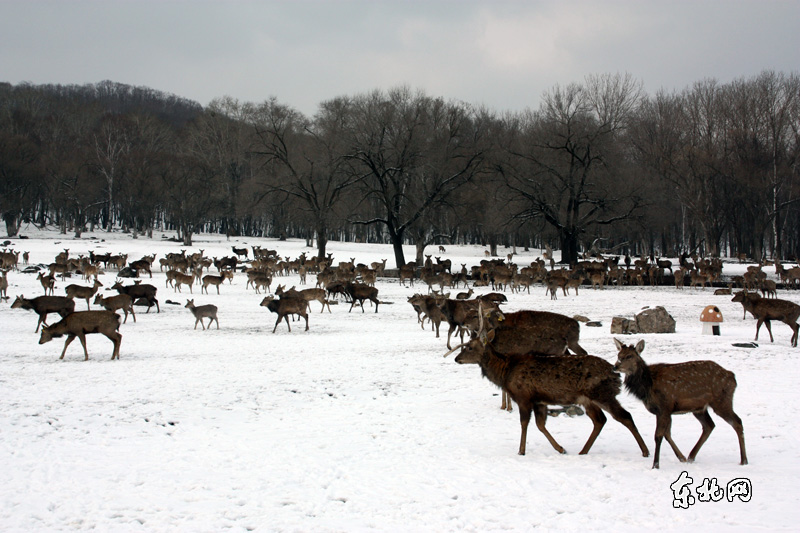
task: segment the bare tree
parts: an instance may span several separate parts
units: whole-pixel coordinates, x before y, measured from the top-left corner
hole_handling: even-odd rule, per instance
[[[594,226],[610,225],[629,219],[642,204],[637,192],[638,188],[631,176],[629,160],[621,142],[643,94],[641,84],[628,75],[588,76],[584,84],[571,84],[565,87],[557,86],[544,95],[543,102],[538,113],[527,113],[512,120],[508,127],[513,136],[508,143],[511,159],[499,169],[506,179],[506,185],[517,194],[518,201],[514,207],[515,217],[522,219],[541,219],[557,231],[560,241],[563,261],[572,263],[577,260],[580,238]]]
[[[350,124],[349,138],[351,145],[349,158],[357,175],[363,176],[362,193],[367,203],[371,202],[378,208],[373,217],[354,218],[353,222],[359,224],[380,224],[385,227],[394,250],[397,267],[405,264],[403,245],[408,231],[429,212],[440,208],[454,192],[474,178],[482,169],[486,139],[488,118],[485,114],[458,103],[448,103],[440,99],[432,99],[401,86],[385,94],[379,91],[354,98],[354,117]]]

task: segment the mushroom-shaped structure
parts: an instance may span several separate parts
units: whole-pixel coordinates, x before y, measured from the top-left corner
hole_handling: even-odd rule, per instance
[[[707,334],[720,335],[720,325],[723,321],[722,313],[718,307],[714,305],[710,305],[705,307],[700,316],[700,320],[703,324],[703,334]]]

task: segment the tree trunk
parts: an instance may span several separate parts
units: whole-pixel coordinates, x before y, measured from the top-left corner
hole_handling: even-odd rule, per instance
[[[17,214],[10,212],[6,212],[3,216],[6,226],[7,236],[12,237],[16,236],[19,231],[19,220]]]

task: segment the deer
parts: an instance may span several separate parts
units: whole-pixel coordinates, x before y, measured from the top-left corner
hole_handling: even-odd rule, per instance
[[[0,269],[0,299],[8,300],[7,290],[8,288],[7,269]]]
[[[583,406],[593,423],[593,430],[580,452],[581,456],[588,453],[607,420],[602,411],[606,411],[632,433],[644,457],[649,457],[649,451],[636,426],[631,415],[618,403],[617,396],[621,389],[621,379],[610,363],[598,357],[590,355],[546,355],[533,352],[522,355],[509,355],[497,351],[493,343],[495,336],[493,331],[484,332],[482,322],[479,336],[451,350],[446,356],[458,349],[462,349],[455,361],[460,364],[479,364],[484,376],[509,394],[519,407],[521,432],[518,454],[525,455],[527,431],[532,412],[537,426],[557,452],[564,454],[565,450],[546,429],[547,409],[548,404],[578,404]]]
[[[680,462],[688,461],[671,438],[671,418],[673,414],[692,413],[702,425],[702,434],[687,458],[689,463],[694,461],[700,449],[709,437],[715,426],[708,412],[709,407],[733,427],[738,437],[741,465],[748,464],[746,454],[742,421],[733,409],[733,396],[737,385],[734,373],[711,361],[692,361],[674,364],[661,363],[649,365],[640,357],[646,343],[641,339],[635,346],[623,344],[619,339],[614,339],[618,354],[614,370],[625,374],[625,388],[643,402],[648,411],[656,416],[655,447],[652,469],[658,469],[660,465],[660,450],[662,438],[666,438]]]
[[[249,259],[248,253],[249,253],[247,248],[237,248],[234,246],[232,246],[232,250],[234,254],[238,257],[244,256],[245,260]]]
[[[99,305],[109,311],[113,311],[122,310],[124,313],[124,319],[123,323],[126,323],[129,312],[132,316],[135,323],[136,319],[133,307],[133,300],[129,294],[120,294],[109,297],[105,297],[101,294],[97,294],[93,302],[95,305]]]
[[[160,307],[158,301],[155,297],[158,288],[148,284],[136,284],[127,286],[123,286],[118,280],[111,288],[115,290],[120,294],[128,294],[132,299],[134,303],[140,299],[146,299],[148,307],[147,313],[149,313],[151,306],[155,304],[159,313],[160,313]]]
[[[778,320],[786,324],[792,329],[793,333],[790,342],[792,347],[797,347],[798,343],[798,332],[800,328],[798,324],[798,318],[800,318],[800,305],[790,301],[774,298],[753,298],[751,293],[746,293],[746,291],[739,291],[733,296],[732,302],[741,302],[746,312],[749,311],[757,320],[757,326],[755,340],[758,340],[758,336],[761,325],[765,324],[769,333],[771,342],[775,342],[771,330],[771,320]]]
[[[130,268],[136,271],[142,270],[148,273],[150,278],[152,278],[151,263],[149,260],[143,258],[129,263]]]
[[[233,276],[233,271],[226,270],[220,272],[220,275],[209,275],[203,276],[202,281],[202,286],[201,293],[204,292],[208,295],[208,291],[207,289],[210,284],[216,286],[217,294],[219,294],[219,286],[228,278],[232,280]]]
[[[111,340],[114,346],[111,360],[119,359],[119,352],[122,336],[118,331],[120,326],[120,315],[111,311],[83,311],[71,313],[58,322],[50,326],[43,326],[41,334],[39,344],[44,344],[55,338],[67,335],[67,339],[59,359],[63,360],[67,348],[76,337],[80,339],[85,355],[84,361],[88,361],[88,354],[85,336],[92,333],[101,333]]]
[[[92,287],[87,287],[79,285],[71,284],[64,288],[68,298],[74,298],[85,299],[87,306],[87,310],[90,309],[90,305],[89,301],[91,297],[95,295],[99,288],[104,285],[96,279]]]
[[[174,273],[172,277],[174,284],[174,290],[181,293],[181,285],[186,285],[190,288],[190,293],[193,293],[193,285],[198,274],[195,273],[191,275],[184,274],[180,272],[174,271],[170,271]]]
[[[496,349],[503,353],[511,355],[523,355],[530,352],[553,355],[568,355],[570,350],[578,355],[589,355],[579,344],[580,326],[576,319],[552,312],[526,310],[503,314],[499,309],[490,309],[482,315],[486,323],[486,329],[494,331],[494,344]],[[513,410],[511,399],[504,389],[500,408],[509,412]]]
[[[284,318],[290,333],[291,329],[288,318],[288,314],[296,314],[305,318],[306,326],[305,330],[308,331],[308,315],[307,313],[308,303],[305,299],[301,298],[292,297],[275,299],[274,296],[267,296],[262,301],[260,305],[267,308],[272,312],[277,314],[278,318],[273,329],[274,334],[278,325]]]
[[[41,324],[47,325],[46,318],[49,313],[57,313],[63,318],[74,311],[75,303],[71,298],[58,296],[41,296],[30,299],[24,298],[24,294],[16,297],[15,301],[11,304],[12,309],[21,308],[27,310],[33,310],[39,317],[35,332],[38,332]]]
[[[361,283],[354,283],[350,282],[345,285],[345,289],[352,301],[349,312],[351,312],[354,306],[358,301],[362,309],[362,314],[364,310],[363,304],[365,300],[369,300],[375,304],[375,313],[378,313],[378,307],[380,302],[377,297],[378,295],[378,289]]]
[[[217,315],[217,306],[209,304],[207,305],[195,306],[193,299],[187,301],[185,308],[188,308],[192,313],[196,319],[194,329],[196,330],[197,323],[199,322],[204,331],[206,328],[203,323],[203,318],[209,318],[209,324],[208,328],[209,330],[212,322],[216,322],[217,328],[219,330],[219,325]]]

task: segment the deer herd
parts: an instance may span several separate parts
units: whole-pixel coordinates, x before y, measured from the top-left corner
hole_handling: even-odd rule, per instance
[[[580,453],[587,454],[607,421],[604,411],[630,431],[644,457],[650,453],[630,414],[617,400],[623,384],[656,418],[654,469],[659,467],[661,439],[665,438],[680,462],[693,461],[714,428],[708,407],[736,430],[742,466],[747,463],[742,422],[732,408],[736,382],[734,374],[710,360],[648,365],[642,358],[644,340],[630,346],[614,338],[617,354],[615,365],[588,352],[579,344],[580,326],[577,320],[557,313],[531,310],[505,312],[500,309],[507,300],[505,290],[529,292],[539,282],[553,300],[585,284],[597,290],[611,285],[664,283],[667,270],[680,290],[688,279],[694,288],[720,281],[722,262],[682,256],[676,269],[669,260],[642,257],[632,262],[630,257],[581,262],[568,270],[547,266],[542,258],[521,268],[512,263],[508,260],[484,260],[469,269],[465,263],[453,273],[451,261],[437,256],[435,264],[429,255],[420,267],[412,262],[397,269],[400,285],[422,281],[428,288],[427,294],[415,294],[407,298],[423,330],[428,322],[438,338],[442,321],[448,325],[446,356],[457,351],[456,363],[479,365],[484,377],[502,389],[502,409],[512,410],[512,399],[518,406],[521,430],[518,454],[526,454],[527,429],[532,413],[537,427],[557,452],[566,453],[546,428],[548,406],[581,405],[594,426]],[[352,259],[334,264],[330,254],[323,261],[315,257],[281,258],[276,251],[255,246],[251,249],[232,247],[233,257],[209,258],[202,253],[169,253],[157,263],[174,294],[199,284],[203,296],[213,284],[218,296],[234,279],[236,271],[245,273],[247,290],[266,294],[260,304],[276,315],[273,334],[283,320],[291,333],[290,319],[303,318],[308,332],[310,303],[319,302],[321,314],[341,297],[351,304],[348,311],[369,301],[377,314],[380,304],[376,279],[385,276],[386,260],[365,265]],[[156,286],[138,281],[124,286],[120,278],[108,288],[118,294],[104,297],[98,276],[114,267],[119,277],[153,276],[155,254],[129,262],[127,255],[95,254],[71,257],[67,248],[50,263],[28,271],[37,273],[44,295],[30,298],[17,294],[10,308],[32,310],[38,317],[36,332],[41,328],[40,344],[66,335],[61,360],[74,338],[80,339],[87,360],[86,334],[100,333],[113,342],[112,360],[119,358],[122,335],[118,332],[130,314],[135,323],[134,305],[160,310]],[[730,279],[727,295],[735,284],[743,288],[732,295],[756,320],[756,341],[761,325],[765,324],[773,343],[771,320],[785,322],[792,330],[791,345],[797,347],[800,304],[777,298],[777,286],[758,265]],[[686,457],[671,437],[671,415],[691,412],[702,425],[701,437]],[[217,305],[196,305],[191,298],[185,305],[203,329],[220,328]],[[0,251],[0,298],[8,299],[8,272],[19,267],[19,252]],[[785,268],[775,261],[776,278],[787,288],[799,288],[800,267]],[[307,274],[316,274],[317,287],[298,290],[279,283],[272,294],[273,280],[293,274],[299,276],[300,284],[306,284]],[[72,284],[64,286],[65,296],[55,296],[56,283],[77,274],[92,285]],[[463,285],[468,290],[451,299],[445,291]],[[87,311],[75,311],[75,299],[86,301]],[[57,313],[62,320],[48,326],[47,315]],[[475,293],[482,288],[499,292]],[[91,310],[91,302],[104,310]],[[452,347],[454,333],[459,343]],[[22,257],[28,265],[28,252]]]

